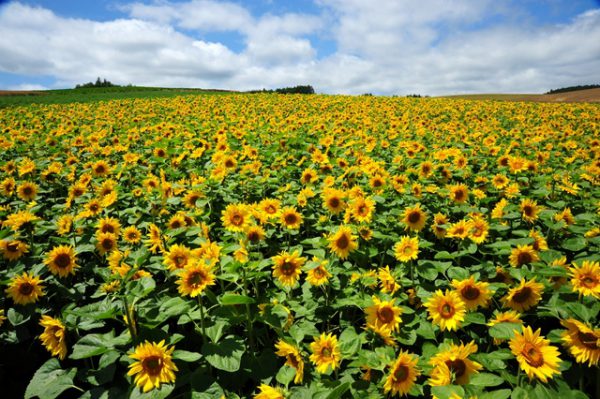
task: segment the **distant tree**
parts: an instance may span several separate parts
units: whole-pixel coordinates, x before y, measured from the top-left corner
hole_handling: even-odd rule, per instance
[[[111,82],[106,80],[106,78],[102,79],[99,76],[95,82],[90,82],[82,84],[78,84],[74,87],[77,89],[82,88],[90,88],[109,87],[121,87],[118,85],[112,84]]]
[[[596,84],[591,84],[593,85],[583,85],[573,86],[556,89],[551,90],[544,94],[552,94],[568,92],[574,91],[585,90],[589,89],[600,88],[600,85]]]

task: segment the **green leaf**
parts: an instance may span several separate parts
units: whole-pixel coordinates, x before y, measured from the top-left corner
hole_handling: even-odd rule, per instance
[[[194,362],[198,361],[201,357],[201,354],[197,353],[198,352],[193,352],[182,350],[177,350],[173,351],[172,356],[174,359],[181,360],[187,362]]]
[[[202,346],[202,353],[208,362],[210,364],[217,369],[230,372],[235,372],[239,370],[242,356],[245,350],[244,345],[242,340],[231,337],[223,339],[219,344],[207,343]]]
[[[256,301],[252,298],[247,296],[236,294],[225,294],[220,298],[220,303],[223,305],[233,305],[250,304],[254,304],[255,302]]]
[[[217,343],[222,336],[225,330],[230,324],[229,320],[224,318],[216,318],[213,323],[205,328],[206,334],[213,343]]]
[[[129,282],[127,286],[127,293],[137,298],[142,298],[146,296],[152,292],[155,288],[156,284],[153,278],[149,277],[141,277],[143,278]]]
[[[451,399],[455,394],[459,397],[464,397],[464,391],[461,386],[453,385],[448,385],[446,386],[436,386],[432,387],[431,392],[434,395],[439,399]]]
[[[587,244],[586,238],[582,237],[574,237],[566,240],[562,243],[562,247],[565,249],[575,252],[579,251],[585,248]]]
[[[488,387],[491,386],[496,386],[500,385],[504,383],[504,379],[496,375],[489,373],[477,373],[472,376],[469,381],[470,386],[471,385]]]
[[[510,397],[511,395],[511,390],[509,389],[500,389],[502,390],[498,390],[487,392],[485,392],[478,396],[479,399],[506,399]]]
[[[73,379],[76,374],[77,370],[73,368],[66,370],[61,369],[58,359],[52,358],[45,363],[37,370],[26,389],[24,397],[26,399],[37,397],[40,399],[53,399],[58,397],[65,391],[73,386]]]
[[[514,336],[514,330],[521,332],[522,325],[518,323],[513,323],[503,322],[490,327],[489,332],[492,337],[500,339],[512,339]]]
[[[31,316],[29,315],[24,315],[13,308],[10,308],[7,312],[7,318],[11,324],[15,327],[25,323],[29,320]]]
[[[69,358],[74,359],[81,359],[104,354],[116,346],[126,344],[130,339],[127,334],[123,334],[117,337],[114,337],[114,331],[110,331],[109,333],[103,334],[89,334],[81,338],[73,347],[73,351]]]
[[[287,365],[283,365],[280,369],[276,375],[276,381],[283,385],[288,386],[289,384],[294,378],[296,374],[296,369]]]
[[[132,399],[163,399],[168,397],[175,388],[175,384],[161,384],[158,389],[154,389],[148,392],[143,393],[140,388],[136,387],[133,389],[129,398]]]
[[[350,382],[345,382],[338,386],[334,389],[327,395],[325,399],[336,399],[341,398],[344,393],[350,388]]]
[[[343,356],[351,356],[358,352],[361,346],[361,340],[359,335],[358,335],[353,327],[348,327],[343,331],[339,337],[340,351]]]

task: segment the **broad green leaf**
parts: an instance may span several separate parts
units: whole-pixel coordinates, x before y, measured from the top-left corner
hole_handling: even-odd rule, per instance
[[[231,305],[252,304],[256,301],[252,298],[247,296],[236,294],[224,294],[220,299],[220,303],[223,305]]]
[[[239,370],[242,356],[245,350],[243,341],[240,339],[232,337],[224,338],[219,344],[209,343],[205,343],[202,347],[202,354],[212,366],[220,370],[231,372],[235,372]]]
[[[504,381],[504,379],[496,375],[489,373],[482,372],[474,374],[470,377],[469,384],[471,385],[488,387],[501,385]]]
[[[36,397],[40,399],[53,399],[58,397],[65,391],[73,386],[73,379],[77,372],[76,368],[71,368],[67,370],[63,370],[60,365],[58,359],[51,358],[38,369],[34,375],[26,389],[24,398],[28,399]]]
[[[492,337],[500,339],[510,339],[514,337],[514,330],[520,332],[522,328],[522,325],[518,323],[513,323],[503,322],[490,327],[489,333]]]
[[[172,352],[172,357],[177,360],[181,360],[187,362],[194,362],[198,361],[201,357],[201,354],[184,350],[176,350]]]

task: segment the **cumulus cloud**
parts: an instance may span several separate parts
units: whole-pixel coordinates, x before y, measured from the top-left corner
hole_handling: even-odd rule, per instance
[[[0,10],[0,71],[29,76],[53,76],[59,86],[69,86],[102,76],[116,83],[174,87],[195,87],[237,89],[269,88],[310,83],[320,92],[356,94],[360,93],[397,94],[419,93],[432,95],[463,92],[538,92],[565,85],[597,83],[600,78],[600,10],[590,10],[563,24],[537,25],[511,10],[490,0],[449,2],[442,0],[380,0],[375,8],[372,2],[363,0],[316,0],[317,14],[289,13],[254,15],[240,3],[212,0],[191,0],[183,3],[160,1],[149,3],[136,2],[120,6],[124,18],[102,22],[85,19],[66,18],[44,8],[11,3]],[[235,32],[243,38],[244,48],[236,52],[227,47],[227,43],[203,39],[207,33]],[[319,53],[318,40],[324,37],[336,44],[326,57]]]

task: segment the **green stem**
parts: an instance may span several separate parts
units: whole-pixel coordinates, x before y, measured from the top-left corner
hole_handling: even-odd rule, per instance
[[[131,309],[130,308],[125,294],[122,298],[123,298],[123,304],[125,308],[125,314],[127,318],[127,323],[126,323],[132,339],[134,342],[137,338],[137,335],[135,331],[135,329],[133,325],[134,322],[133,317],[133,312],[129,310]]]
[[[250,304],[245,304],[246,311],[247,325],[249,337],[249,343],[251,351],[254,352],[255,350],[254,339],[253,326],[250,309]],[[243,287],[243,292],[244,296],[248,297],[248,291],[246,275],[245,271],[243,269],[242,273]]]
[[[201,295],[198,295],[198,301],[200,312],[201,317],[200,321],[202,336],[203,343],[205,343],[206,339],[205,322],[205,320],[204,307],[203,307]]]

